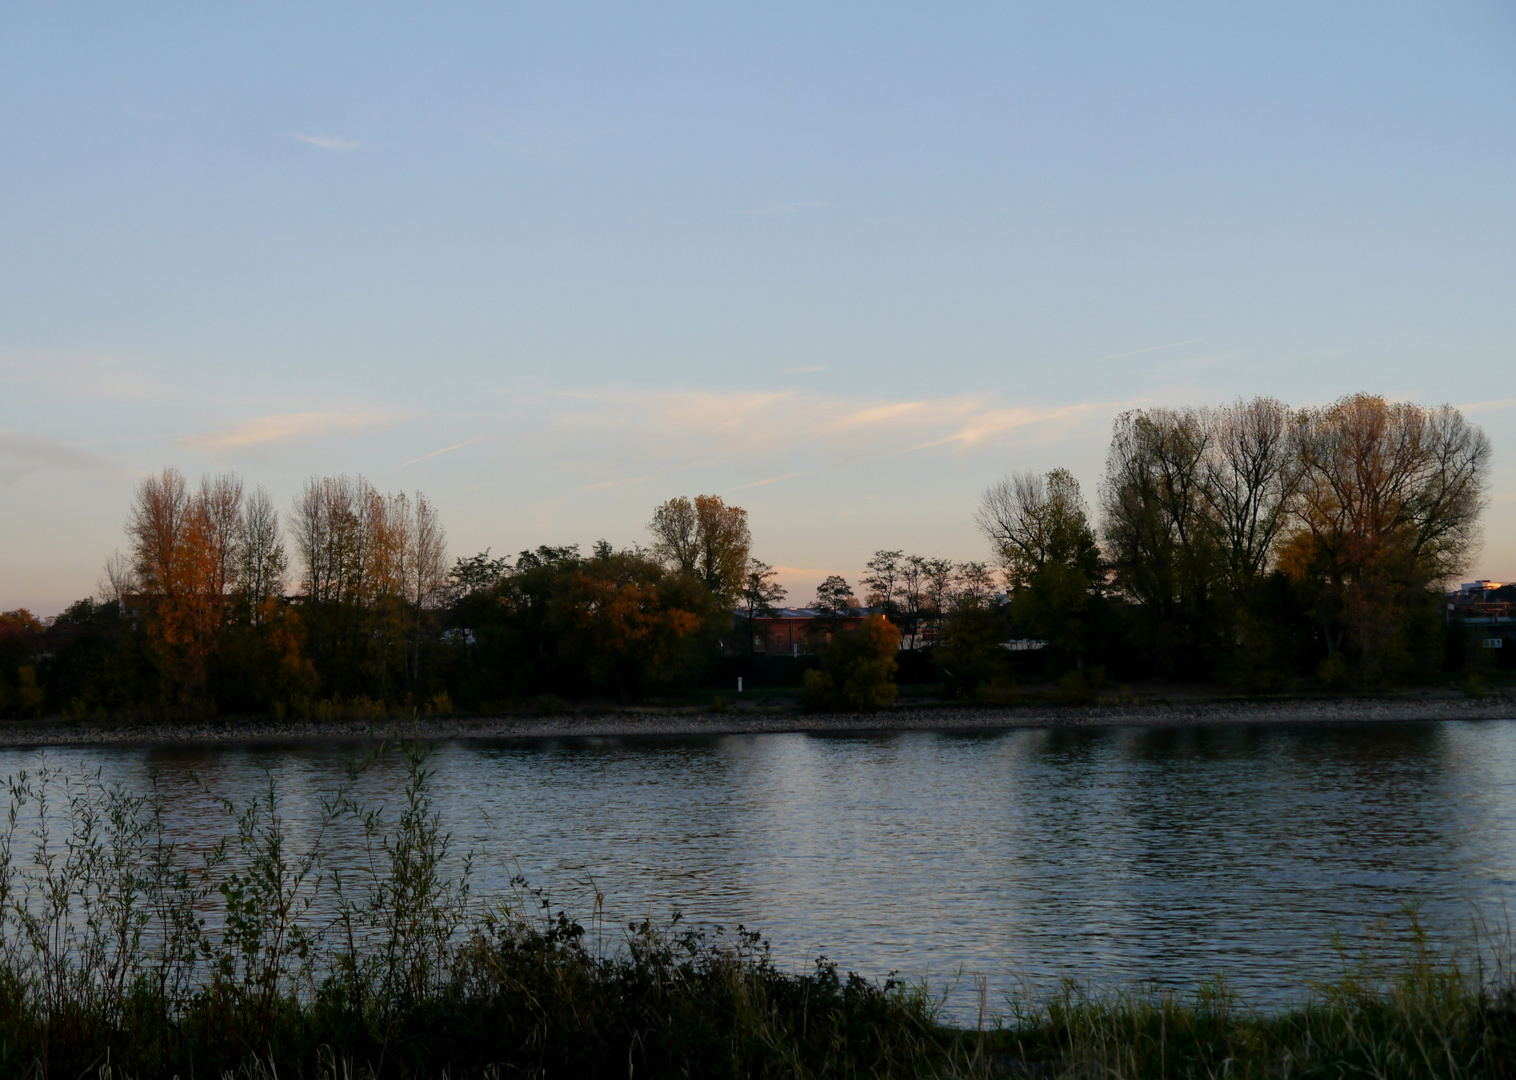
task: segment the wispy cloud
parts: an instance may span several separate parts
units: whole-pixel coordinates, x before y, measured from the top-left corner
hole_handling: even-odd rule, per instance
[[[797,452],[848,457],[863,453],[927,451],[935,447],[967,452],[1012,436],[1039,441],[1063,436],[1073,426],[1112,415],[1132,402],[1085,402],[1051,406],[1003,404],[986,395],[899,400],[842,398],[793,390],[733,392],[685,391],[645,392],[609,390],[558,395],[566,407],[548,415],[547,421],[569,447],[601,456],[615,454],[690,466],[733,457],[769,461]]]
[[[476,444],[483,441],[483,437],[479,437],[439,449],[403,463],[398,467],[402,468],[412,465]]]
[[[1143,354],[1197,343],[1204,339],[1187,339],[1182,341],[1146,347],[1095,358],[1092,362],[1096,363],[1114,359]]]
[[[605,490],[618,487],[636,485],[647,482],[651,477],[645,475],[631,478],[605,481],[590,484],[577,489],[582,492]]]
[[[1503,399],[1465,404],[1457,406],[1459,410],[1467,414],[1473,414],[1503,410],[1516,405],[1516,398]]]
[[[337,137],[325,136],[318,136],[296,133],[291,133],[289,137],[302,142],[323,149],[333,151],[351,151],[360,147],[361,143]]]
[[[116,473],[121,471],[115,464],[95,453],[73,447],[50,437],[0,430],[0,486],[12,485],[32,474],[46,469],[90,473]]]
[[[274,414],[250,419],[227,429],[179,438],[177,445],[192,450],[215,452],[355,433],[376,428],[391,422],[393,417],[386,413],[362,411],[344,412],[311,412]]]
[[[792,202],[774,202],[764,203],[745,211],[751,215],[779,215],[796,213],[808,210],[833,208],[839,204],[823,201],[794,201]]]
[[[799,472],[789,472],[729,488],[725,493],[729,494],[735,492],[752,488],[768,486],[775,483],[800,476],[805,474]]]

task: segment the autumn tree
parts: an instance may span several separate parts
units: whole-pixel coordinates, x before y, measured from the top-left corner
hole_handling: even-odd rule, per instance
[[[713,647],[716,610],[713,594],[689,574],[668,573],[657,563],[635,553],[601,550],[589,559],[575,562],[553,604],[562,650],[583,673],[586,684],[608,686],[625,702],[655,687],[667,685],[695,666],[701,645]]]
[[[445,534],[433,508],[424,496],[383,495],[361,477],[315,477],[305,484],[293,510],[293,531],[303,570],[304,603],[310,616],[314,648],[321,656],[330,687],[387,695],[394,670],[413,686],[418,678],[425,612],[438,601],[447,579]]]
[[[742,586],[750,555],[751,537],[745,509],[728,505],[717,495],[700,495],[692,500],[683,496],[670,499],[656,509],[648,527],[654,538],[653,551],[666,567],[689,574],[702,582],[725,609],[734,610]]]
[[[807,704],[814,709],[857,711],[874,711],[888,707],[899,691],[894,679],[901,641],[899,629],[881,614],[872,614],[862,620],[859,626],[837,635],[822,648],[820,669],[805,671],[804,686]]]
[[[205,697],[207,664],[226,614],[226,590],[233,581],[237,508],[241,495],[241,482],[231,475],[203,481],[199,492],[192,496],[182,474],[171,468],[143,480],[136,490],[126,529],[130,541],[132,577],[149,607],[148,629],[160,664],[174,694],[197,702]]]
[[[1483,432],[1450,406],[1431,408],[1359,393],[1307,414],[1301,444],[1302,469],[1296,527],[1280,560],[1290,576],[1310,587],[1330,656],[1346,651],[1350,643],[1363,673],[1373,678],[1387,674],[1408,618],[1431,588],[1463,570],[1479,541],[1479,516],[1485,504],[1491,445]]]

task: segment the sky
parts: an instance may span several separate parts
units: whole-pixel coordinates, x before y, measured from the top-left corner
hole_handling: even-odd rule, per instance
[[[1508,2],[807,4],[63,4],[10,0],[0,6],[0,606],[50,614],[95,590],[141,477],[170,465],[192,478],[232,469],[286,506],[309,476],[360,473],[383,491],[423,492],[439,509],[455,556],[567,543],[643,543],[653,507],[676,494],[716,493],[748,510],[757,556],[777,566],[797,603],[829,572],[854,578],[876,548],[963,559],[989,557],[972,519],[982,490],[1007,472],[1069,467],[1095,504],[1112,419],[1125,408],[1216,403],[1263,393],[1302,407],[1361,391],[1466,409],[1495,447],[1485,545],[1467,577],[1516,578],[1516,6]]]

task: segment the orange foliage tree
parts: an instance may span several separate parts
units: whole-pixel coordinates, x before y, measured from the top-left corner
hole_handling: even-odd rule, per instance
[[[729,506],[717,495],[701,495],[691,499],[683,496],[668,500],[656,509],[648,527],[655,539],[654,552],[667,568],[689,574],[700,580],[725,609],[733,610],[743,586],[751,548],[751,538],[746,512],[742,507]]]
[[[241,481],[230,475],[203,480],[199,491],[192,494],[180,472],[170,467],[138,484],[126,527],[131,547],[130,557],[133,580],[145,606],[146,628],[170,698],[198,703],[205,698],[207,665],[226,615],[228,589],[233,583],[234,549],[242,491]]]
[[[707,641],[702,631],[711,626],[715,608],[711,594],[691,575],[665,573],[659,565],[631,552],[615,553],[603,546],[591,559],[577,561],[558,600],[558,617],[564,630],[561,647],[580,662],[592,682],[611,685],[623,702],[651,686],[669,681],[689,665],[692,649]]]
[[[1335,656],[1351,646],[1366,674],[1381,674],[1407,605],[1428,596],[1428,589],[1460,573],[1477,546],[1490,454],[1488,438],[1453,407],[1431,408],[1360,393],[1308,414],[1301,447],[1302,472],[1294,518],[1298,524],[1279,557],[1280,568],[1311,589],[1330,653]]]

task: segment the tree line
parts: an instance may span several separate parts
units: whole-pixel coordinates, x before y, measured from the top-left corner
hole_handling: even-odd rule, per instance
[[[1220,407],[1130,410],[1116,419],[1097,498],[1098,526],[1071,472],[1014,473],[985,491],[976,518],[995,560],[958,562],[882,548],[856,583],[832,574],[817,587],[808,693],[822,706],[875,707],[890,700],[897,671],[964,696],[1029,677],[1214,680],[1266,689],[1314,682],[1335,687],[1443,677],[1468,661],[1442,615],[1440,587],[1464,568],[1477,545],[1490,459],[1488,438],[1457,411],[1356,395],[1319,408],[1293,409],[1266,397]],[[608,695],[624,701],[779,665],[755,653],[753,628],[787,596],[772,567],[754,557],[746,512],[713,495],[672,498],[653,511],[647,545],[543,546],[507,559],[484,552],[448,562],[445,528],[424,494],[382,494],[360,476],[309,479],[282,520],[269,493],[227,473],[191,484],[172,468],[139,483],[125,525],[127,549],[108,560],[99,595],[73,604],[48,626],[21,610],[0,615],[0,713],[157,711],[315,713],[326,707],[496,708],[526,699]]]
[[[1066,471],[1012,475],[985,492],[977,520],[999,557],[1009,591],[1008,616],[1046,643],[1049,664],[1066,669],[1099,662],[1125,673],[1270,685],[1310,676],[1332,685],[1433,678],[1464,662],[1444,620],[1442,587],[1466,567],[1478,544],[1490,459],[1489,439],[1454,407],[1433,408],[1360,393],[1321,407],[1297,410],[1263,397],[1218,408],[1129,410],[1116,419],[1099,490],[1100,529],[1092,528],[1078,482]]]

